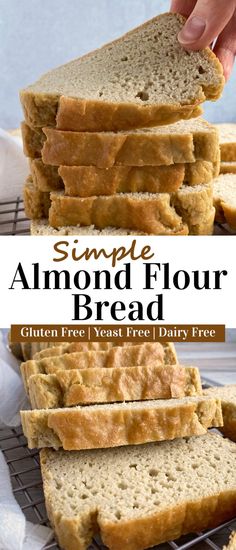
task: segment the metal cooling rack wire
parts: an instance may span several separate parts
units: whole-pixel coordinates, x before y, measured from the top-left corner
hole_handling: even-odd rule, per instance
[[[1,201],[0,204],[0,235],[24,235],[29,234],[30,221],[26,217],[24,211],[23,199],[18,196],[15,200]]]

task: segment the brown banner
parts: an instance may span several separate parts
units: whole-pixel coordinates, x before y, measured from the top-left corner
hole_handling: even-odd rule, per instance
[[[49,342],[53,341],[57,342],[65,340],[69,342],[78,341],[95,341],[99,342],[104,341],[117,341],[117,345],[125,341],[136,342],[138,343],[159,341],[164,342],[170,341],[177,342],[225,342],[225,325],[122,325],[118,326],[114,325],[11,325],[11,340],[13,343],[26,342]]]

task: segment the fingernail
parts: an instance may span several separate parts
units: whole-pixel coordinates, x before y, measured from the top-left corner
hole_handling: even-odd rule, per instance
[[[181,43],[185,44],[194,42],[200,38],[203,34],[205,30],[206,26],[206,24],[205,20],[200,17],[196,16],[194,16],[188,20],[183,28],[180,32],[178,38]]]

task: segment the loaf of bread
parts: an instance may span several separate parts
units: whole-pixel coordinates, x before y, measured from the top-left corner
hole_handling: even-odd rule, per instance
[[[213,196],[214,206],[216,210],[216,220],[220,223],[228,223],[234,230],[236,227],[236,174],[223,174],[214,180],[213,185]]]
[[[128,166],[149,166],[170,165],[178,163],[189,163],[201,159],[213,162],[217,162],[219,158],[219,138],[217,129],[202,118],[191,121],[181,121],[172,125],[140,130],[135,130],[127,132],[87,133],[63,131],[52,128],[43,128],[46,136],[42,150],[42,158],[44,163],[49,165],[84,166],[95,166],[99,168],[110,168],[115,165]],[[27,153],[27,145],[25,141],[25,150]]]
[[[135,346],[140,345],[135,342],[130,341],[119,343],[115,340],[111,342],[69,342],[61,344],[61,343],[56,346],[42,350],[34,355],[33,359],[37,360],[42,359],[47,357],[63,355],[65,353],[71,353],[85,351],[105,351],[109,350],[114,347],[124,347]],[[174,365],[178,364],[178,360],[174,344],[171,342],[164,342],[162,343],[158,342],[154,345],[159,348],[159,357],[163,364],[170,365]]]
[[[65,450],[76,450],[115,447],[124,445],[141,444],[153,441],[171,440],[180,437],[188,437],[194,435],[202,435],[211,427],[223,426],[223,422],[220,399],[205,397],[186,397],[181,399],[157,400],[138,402],[80,406],[58,409],[47,409],[27,411],[21,411],[22,426],[24,434],[28,441],[29,448],[52,447],[56,449],[61,447]]]
[[[174,363],[174,353],[165,353],[165,348],[158,342],[156,343],[144,343],[139,345],[129,346],[119,346],[111,348],[105,351],[96,350],[88,351],[67,353],[57,356],[49,356],[39,360],[31,360],[21,364],[21,372],[26,390],[28,393],[28,381],[31,375],[36,374],[54,374],[58,370],[82,369],[99,368],[122,368],[136,366],[163,365],[169,363]]]
[[[215,527],[235,517],[236,501],[235,455],[236,445],[216,434],[146,445],[94,451],[68,452],[45,449],[40,454],[43,481],[47,512],[60,544],[65,550],[87,550],[94,536],[100,533],[103,543],[111,550],[141,550],[158,545],[170,540],[175,540],[184,534],[196,532]]]
[[[226,162],[227,161],[222,161],[220,164],[220,173],[223,174],[236,174],[236,161],[232,161]]]
[[[109,169],[102,169],[92,166],[76,166],[68,167],[64,166],[59,168],[54,166],[44,164],[40,158],[30,160],[31,175],[36,186],[40,191],[48,192],[65,188],[65,193],[72,196],[109,195],[115,192],[130,191],[134,192],[144,190],[152,192],[175,192],[185,181],[190,185],[195,185],[209,182],[215,177],[219,176],[220,162],[214,162],[203,160],[198,160],[193,163],[157,166],[130,167],[126,166],[115,166]]]
[[[224,123],[222,124],[217,124],[216,126],[219,132],[220,142],[221,160],[228,162],[232,161],[236,161],[236,123]]]
[[[48,375],[40,374],[31,376],[28,381],[30,402],[33,409],[53,409],[85,404],[108,403],[127,401],[137,401],[159,399],[181,398],[187,396],[194,396],[202,394],[200,374],[196,367],[183,367],[179,365],[169,365],[163,366],[149,365],[148,366],[104,368],[97,368],[70,370],[57,370],[55,374]]]
[[[199,52],[189,52],[183,49],[178,40],[178,34],[182,28],[185,20],[181,15],[166,13],[154,18],[120,38],[91,53],[49,72],[33,85],[21,92],[21,100],[27,122],[34,126],[57,125],[61,129],[83,131],[98,131],[117,130],[166,124],[182,119],[198,115],[200,111],[198,105],[206,99],[216,100],[220,97],[224,83],[223,72],[221,64],[209,48]]]
[[[39,190],[34,183],[31,174],[27,179],[23,188],[24,207],[26,216],[30,219],[38,219],[48,217],[49,211],[51,205],[50,194]]]
[[[224,424],[221,430],[225,436],[232,440],[236,442],[236,384],[234,385],[228,385],[221,387],[215,387],[204,390],[204,395],[216,397],[221,399],[222,405],[223,418]]]
[[[176,194],[170,195],[166,193],[159,194],[139,193],[116,194],[108,196],[96,196],[83,198],[77,197],[69,197],[60,192],[51,192],[51,207],[49,211],[49,222],[51,226],[56,227],[79,224],[88,226],[92,224],[101,229],[113,224],[117,227],[129,228],[147,233],[160,235],[171,234],[194,234],[194,226],[203,223],[211,217],[211,227],[210,234],[212,233],[214,217],[212,210],[213,206],[212,183],[198,186],[183,186]]]

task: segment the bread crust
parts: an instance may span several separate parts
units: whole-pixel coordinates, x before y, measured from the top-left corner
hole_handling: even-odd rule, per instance
[[[208,398],[187,398],[181,403],[174,400],[170,407],[166,407],[166,399],[162,403],[158,400],[155,407],[155,401],[151,401],[152,407],[146,409],[141,403],[139,407],[133,408],[129,404],[124,408],[120,405],[111,405],[107,409],[105,405],[96,406],[84,406],[79,408],[21,411],[22,426],[24,434],[28,441],[29,448],[52,447],[56,449],[61,447],[65,450],[80,450],[85,449],[108,448],[126,445],[136,445],[156,441],[171,440],[178,438],[205,434],[209,427],[222,426],[223,422],[220,399]]]
[[[49,213],[50,205],[51,205],[50,194],[41,191],[34,185],[33,180],[31,176],[29,176],[26,181],[23,189],[24,207],[26,215],[29,219],[33,219],[42,218],[48,217]]]
[[[220,164],[220,174],[225,174],[229,173],[236,174],[236,161],[229,162],[223,161]],[[236,159],[236,156],[235,157]]]
[[[76,370],[58,371],[53,375],[34,375],[29,378],[29,395],[32,409],[43,409],[69,407],[74,405],[148,400],[178,398],[202,394],[200,375],[198,369],[193,367],[183,367],[179,365],[165,366],[148,365],[143,366],[120,368],[120,367],[108,369],[104,368],[97,368]]]
[[[220,144],[221,156],[221,160],[225,162],[229,162],[236,161],[236,137],[235,139],[235,143],[222,143]]]

